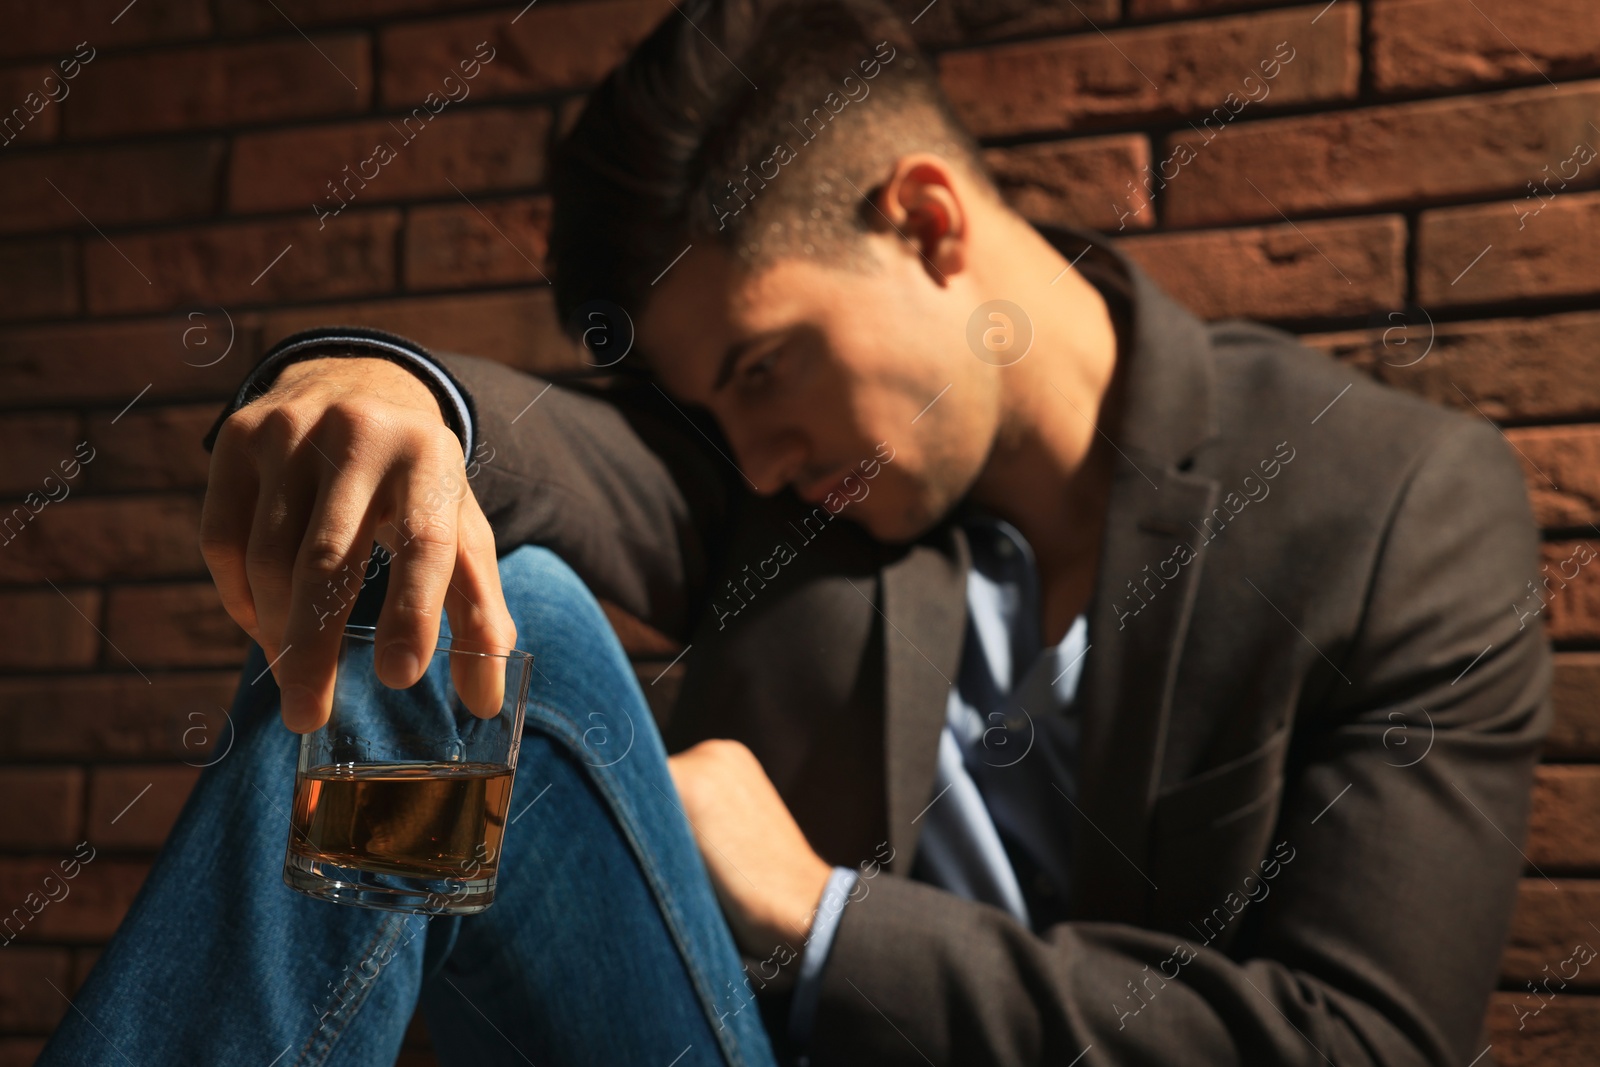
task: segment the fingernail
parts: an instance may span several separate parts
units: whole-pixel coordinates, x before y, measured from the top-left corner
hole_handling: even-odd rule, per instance
[[[281,689],[282,710],[285,719],[297,721],[310,719],[315,706],[315,694],[309,687],[301,684],[290,684]]]
[[[420,662],[410,648],[402,643],[397,642],[389,645],[384,649],[381,667],[383,675],[392,679],[406,679],[408,683],[416,678],[421,672]]]

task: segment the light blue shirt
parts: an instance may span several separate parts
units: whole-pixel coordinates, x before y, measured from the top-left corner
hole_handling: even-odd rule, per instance
[[[1048,916],[1033,914],[1043,901],[1058,908],[1070,885],[1070,802],[1076,804],[1078,721],[1073,706],[1089,645],[1087,615],[1079,614],[1058,644],[1042,648],[1039,581],[1033,552],[1018,530],[1001,520],[978,516],[964,522],[973,559],[967,585],[968,621],[956,680],[949,690],[932,798],[915,820],[923,826],[912,876],[968,899],[995,904],[1029,927],[1048,925]],[[813,1027],[820,980],[844,907],[858,877],[854,870],[840,867],[830,878],[800,962],[790,1015],[790,1037],[804,1045]],[[1019,879],[1019,865],[1029,884]]]

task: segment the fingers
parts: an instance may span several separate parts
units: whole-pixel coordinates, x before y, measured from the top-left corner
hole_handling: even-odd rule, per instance
[[[259,490],[254,463],[226,426],[216,439],[211,459],[200,527],[200,544],[202,555],[217,587],[225,610],[259,645],[262,641],[245,563],[256,498]]]
[[[292,458],[285,464],[268,457],[260,468],[260,479],[245,556],[245,566],[257,621],[258,639],[270,663],[275,663],[283,647],[291,594],[294,563],[318,489],[316,482],[302,479]]]
[[[441,616],[457,556],[457,526],[460,501],[442,493],[439,486],[462,480],[459,457],[451,464],[447,455],[420,456],[417,465],[393,473],[399,487],[388,520],[378,526],[378,538],[394,555],[376,633],[376,665],[380,680],[389,687],[404,688],[415,684],[427,668],[438,641]]]
[[[275,669],[282,696],[282,719],[289,729],[302,733],[320,728],[329,718],[344,625],[360,592],[371,550],[371,507],[376,486],[356,471],[349,476],[323,482],[294,563],[282,656]]]
[[[492,532],[475,503],[469,499],[463,503],[458,524],[458,549],[454,572],[445,601],[457,644],[493,655],[452,655],[452,679],[463,703],[476,715],[487,718],[499,713],[504,701],[509,664],[501,655],[515,647],[517,633],[501,588]]]
[[[287,367],[269,393],[226,419],[215,443],[202,521],[201,548],[229,614],[261,645],[284,692],[283,721],[298,732],[315,729],[327,720],[343,627],[360,589],[373,536],[397,553],[378,626],[378,676],[389,686],[406,687],[419,680],[437,645],[441,610],[449,609],[466,642],[507,649],[515,639],[499,586],[492,539],[466,485],[459,441],[443,423],[430,390],[408,371],[382,360],[326,359]],[[460,679],[469,707],[483,715],[497,712],[504,686],[503,659],[494,673],[484,664],[463,666]],[[465,548],[456,536],[464,499],[471,508],[473,523]],[[463,561],[458,592],[449,592],[458,557]]]

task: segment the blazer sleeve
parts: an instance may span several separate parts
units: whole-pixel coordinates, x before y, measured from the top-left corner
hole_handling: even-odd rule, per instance
[[[468,471],[470,485],[492,527],[501,555],[526,542],[550,547],[574,569],[600,600],[612,603],[674,639],[684,640],[704,599],[708,573],[737,490],[732,471],[704,442],[718,432],[707,420],[674,405],[649,383],[603,388],[561,384],[484,359],[443,352],[433,354],[468,395],[476,416],[475,451]]]
[[[1262,901],[1244,909],[1253,934],[1222,950],[1196,944],[1183,934],[1112,923],[1066,922],[1036,935],[1000,911],[900,877],[884,875],[844,912],[821,983],[811,1064],[1112,1064],[1457,1065],[1473,1061],[1524,863],[1521,851],[1538,748],[1550,724],[1551,655],[1541,624],[1517,611],[1539,571],[1539,544],[1519,466],[1492,425],[1453,418],[1414,464],[1390,518],[1343,670],[1353,682],[1298,721],[1276,836],[1295,849]],[[1133,988],[1149,1003],[1136,1017],[1128,1013]],[[1411,735],[1398,745],[1397,723]]]
[[[706,419],[673,406],[654,385],[561,385],[483,358],[433,351],[398,335],[370,329],[334,327],[300,332],[277,343],[248,374],[231,402],[223,408],[203,442],[209,450],[226,416],[265,393],[282,367],[300,359],[365,356],[390,359],[416,374],[436,394],[443,418],[462,440],[468,481],[493,530],[500,555],[528,542],[551,548],[573,568],[597,596],[669,636],[683,640],[704,597],[709,552],[713,551],[737,486],[704,442],[718,432]]]

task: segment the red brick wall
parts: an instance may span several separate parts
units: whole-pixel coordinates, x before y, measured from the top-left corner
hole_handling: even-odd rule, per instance
[[[0,515],[7,514],[87,441],[69,489],[0,547],[0,902],[18,901],[81,840],[102,855],[0,957],[0,1067],[29,1063],[67,1004],[43,979],[70,996],[122,914],[192,782],[217,705],[228,703],[243,642],[209,588],[195,538],[206,459],[197,442],[222,397],[267,345],[304,325],[359,321],[535,370],[569,365],[541,273],[548,203],[542,192],[549,143],[583,93],[670,5],[664,0],[544,0],[527,8],[420,0],[163,1],[59,0],[12,11],[0,43],[0,121],[22,106],[0,149]],[[1600,533],[1600,200],[1600,164],[1574,149],[1600,145],[1600,14],[1589,0],[1343,0],[1305,5],[1221,0],[901,0],[1010,195],[1027,214],[1119,231],[1125,247],[1159,280],[1206,317],[1242,315],[1281,323],[1388,382],[1498,421],[1522,456],[1552,561]],[[1513,1004],[1537,1005],[1524,986],[1600,933],[1600,573],[1586,568],[1541,617],[1558,647],[1558,723],[1540,776],[1525,888],[1484,1041],[1501,1064],[1582,1064],[1600,1040],[1599,972],[1585,973],[1519,1029]],[[356,164],[485,40],[496,50],[469,87],[324,225],[310,205],[336,206],[324,184]]]

